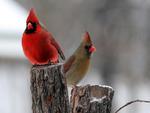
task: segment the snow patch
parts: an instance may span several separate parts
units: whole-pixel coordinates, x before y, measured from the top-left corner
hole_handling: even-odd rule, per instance
[[[90,100],[91,104],[93,102],[97,102],[102,103],[102,101],[107,97],[105,96],[104,96],[101,98],[92,97],[91,102]]]

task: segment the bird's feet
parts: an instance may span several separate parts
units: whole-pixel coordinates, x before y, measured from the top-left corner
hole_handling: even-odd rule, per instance
[[[49,60],[47,64],[35,64],[31,67],[34,68],[39,67],[43,67],[47,66],[54,65],[60,62],[58,60],[54,62],[53,62]]]
[[[71,92],[71,100],[73,100],[72,103],[73,101],[73,106],[75,106],[75,101],[77,94],[78,96],[77,91],[77,86],[75,85],[73,85]]]
[[[71,94],[77,95],[77,87],[78,86],[74,85],[72,87],[73,90],[70,91],[72,91]]]
[[[58,61],[60,60],[54,61],[50,61],[49,59],[48,64],[49,65],[54,65],[60,62]]]
[[[47,63],[49,64],[34,64],[32,67],[32,69],[36,68],[40,68],[45,67],[50,65],[52,64]]]
[[[34,64],[32,67],[34,68],[35,67],[42,66],[39,64]]]

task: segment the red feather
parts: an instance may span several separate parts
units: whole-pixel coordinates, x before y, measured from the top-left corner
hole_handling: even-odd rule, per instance
[[[60,47],[51,34],[45,29],[41,26],[37,17],[33,9],[31,9],[28,17],[26,23],[27,21],[27,27],[24,33],[23,32],[22,43],[23,50],[26,56],[32,64],[46,64],[50,62],[54,63],[58,62],[58,54],[63,58],[61,59],[65,59],[65,57]],[[34,26],[32,27],[36,29],[29,29],[28,31],[28,23],[33,25]]]

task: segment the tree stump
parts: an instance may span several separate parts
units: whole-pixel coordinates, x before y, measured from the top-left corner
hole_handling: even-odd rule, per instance
[[[40,66],[33,67],[31,70],[31,87],[32,101],[32,105],[33,113],[69,113],[69,105],[68,92],[66,82],[66,80],[62,71],[63,67],[62,64],[57,64],[59,65]]]
[[[111,87],[105,86],[94,85],[96,86],[85,85],[87,86],[77,86],[72,89],[71,94],[70,105],[71,103],[71,113],[110,113],[111,111],[111,105],[114,92],[114,91]]]

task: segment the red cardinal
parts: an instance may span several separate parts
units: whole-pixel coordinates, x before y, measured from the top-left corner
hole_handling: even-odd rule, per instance
[[[60,55],[63,60],[65,60],[65,57],[60,47],[53,37],[46,29],[41,26],[39,21],[34,11],[34,9],[31,9],[28,17],[26,21],[26,28],[23,34],[22,39],[22,45],[24,53],[31,63],[35,65],[38,65],[50,63],[54,63],[58,62],[58,56]]]

